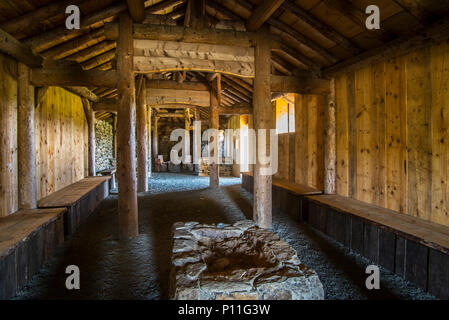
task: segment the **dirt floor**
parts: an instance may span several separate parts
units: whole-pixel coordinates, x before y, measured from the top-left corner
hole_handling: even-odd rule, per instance
[[[170,229],[173,223],[179,221],[198,221],[204,223],[232,223],[252,216],[252,195],[242,189],[238,178],[220,178],[220,189],[214,190],[208,189],[208,178],[181,174],[154,174],[150,180],[150,192],[139,194],[139,226],[140,236],[127,242],[117,242],[118,221],[117,210],[117,196],[112,195],[103,202],[99,208],[72,238],[68,239],[58,252],[15,299],[167,299],[171,243]],[[381,268],[381,290],[370,290],[365,289],[365,267],[373,263],[359,255],[351,253],[342,246],[324,235],[294,221],[286,214],[277,210],[273,210],[273,230],[296,249],[300,260],[317,272],[324,286],[326,299],[435,299],[412,284]],[[76,265],[80,268],[81,280],[81,290],[66,290],[65,285],[66,276],[65,269],[69,265]]]

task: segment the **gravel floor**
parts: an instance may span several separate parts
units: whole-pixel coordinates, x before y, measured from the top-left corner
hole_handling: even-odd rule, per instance
[[[117,242],[118,220],[116,209],[117,197],[112,195],[103,202],[99,208],[72,238],[68,239],[58,252],[18,295],[15,299],[167,299],[171,239],[170,230],[172,223],[179,221],[198,221],[204,223],[232,223],[252,216],[251,200],[252,195],[242,189],[238,178],[220,178],[220,189],[214,190],[208,189],[208,178],[181,174],[166,174],[154,174],[150,180],[150,192],[139,194],[139,236],[127,242]],[[273,216],[273,230],[297,250],[299,258],[307,265],[316,270],[325,288],[326,299],[434,299],[434,297],[399,277],[381,268],[381,290],[367,290],[364,284],[367,276],[364,271],[370,261],[349,251],[324,235],[294,221],[286,214],[274,209]],[[76,265],[80,268],[81,278],[81,289],[68,291],[65,287],[65,268],[69,265]]]

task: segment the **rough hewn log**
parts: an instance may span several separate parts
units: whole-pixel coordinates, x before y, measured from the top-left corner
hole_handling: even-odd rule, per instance
[[[105,63],[114,59],[115,57],[116,51],[117,50],[113,49],[102,54],[92,58],[87,61],[86,61],[81,64],[84,70],[89,70],[94,68]]]
[[[178,113],[158,113],[158,117],[161,118],[184,118],[184,114]]]
[[[40,57],[35,55],[29,47],[23,44],[17,40],[12,36],[6,32],[0,29],[0,52],[4,53],[10,56],[26,65],[30,67],[40,67],[44,60]]]
[[[145,16],[145,9],[144,0],[127,0],[128,10],[133,20],[137,22],[141,22],[144,20]]]
[[[432,45],[448,39],[449,37],[449,20],[444,19],[435,23],[428,28],[421,31],[410,36],[394,40],[382,46],[365,52],[357,56],[344,61],[328,68],[323,71],[323,76],[332,76],[342,72],[348,73],[376,63],[400,56],[406,55],[407,53],[431,46]]]
[[[80,51],[67,57],[66,59],[71,61],[75,61],[79,63],[84,62],[94,57],[116,48],[116,42],[114,41],[104,41],[97,44]]]
[[[104,40],[104,28],[98,28],[88,33],[75,38],[74,39],[53,47],[41,53],[42,56],[47,59],[62,59],[71,55],[83,49],[88,48]]]
[[[278,93],[288,93],[311,94],[317,94],[321,95],[329,93],[329,80],[325,79],[307,78],[303,78],[291,76],[271,76],[271,92]]]
[[[340,13],[345,16],[356,24],[364,27],[366,20],[367,16],[364,11],[361,10],[357,7],[349,0],[323,0],[323,2],[327,7],[336,9]],[[377,29],[369,30],[370,35],[374,36],[383,42],[390,41],[394,36],[389,32],[381,27],[381,29]]]
[[[110,112],[117,113],[118,111],[118,100],[116,99],[101,99],[97,102],[93,103],[92,108],[94,112]]]
[[[337,43],[347,50],[353,54],[357,54],[360,53],[361,49],[339,33],[334,29],[330,27],[314,17],[313,15],[307,12],[297,5],[291,1],[285,1],[281,7],[287,11],[293,13],[297,17],[304,23],[316,30],[328,39]]]
[[[210,96],[209,92],[205,91],[182,90],[170,89],[153,89],[147,91],[147,104],[154,106],[154,105],[173,104],[185,104],[197,106],[201,106],[208,107],[210,104]]]
[[[234,75],[244,77],[254,77],[254,64],[249,62],[213,60],[208,60],[193,58],[183,58],[161,57],[150,57],[136,56],[134,58],[135,66],[135,70],[140,73],[150,73],[170,71],[193,71],[216,72]]]
[[[141,39],[135,39],[134,44],[135,56],[153,57],[184,58],[190,58],[210,60],[236,61],[245,62],[254,62],[254,48],[248,47],[242,47],[230,46],[225,43],[219,45],[211,44],[206,44],[190,43],[174,41],[165,41]]]
[[[95,148],[95,117],[94,112],[91,107],[90,101],[86,98],[82,98],[83,106],[87,121],[88,127],[88,172],[89,176],[95,176],[96,174]]]
[[[209,91],[209,87],[207,83],[202,82],[184,81],[181,84],[176,81],[172,80],[147,80],[147,89],[168,89],[181,90],[204,91]]]
[[[178,26],[150,25],[138,24],[134,24],[134,28],[133,39],[142,39],[168,41],[178,41],[190,43],[198,43],[222,45],[249,47],[254,46],[254,33],[242,32],[228,30],[210,29],[206,29],[196,30],[192,28],[186,28]],[[116,40],[118,35],[118,27],[116,23],[107,23],[105,26],[105,35],[107,39]]]
[[[137,173],[138,175],[137,180],[138,186],[137,188],[138,192],[148,192],[148,147],[147,140],[148,142],[147,117],[146,95],[145,78],[143,81],[137,97],[136,115],[137,121],[136,127],[137,137]]]
[[[168,9],[172,8],[185,2],[187,0],[169,0],[165,1],[162,1],[151,6],[146,9],[145,12],[148,14],[157,14],[162,12]]]
[[[100,87],[116,87],[118,76],[115,70],[102,71],[100,70],[90,70],[86,71],[79,69],[55,68],[39,68],[35,69],[32,69],[31,78],[31,82],[36,86],[82,86],[91,87],[95,86]]]
[[[260,28],[265,21],[280,7],[284,0],[264,0],[255,10],[249,19],[246,24],[248,31],[254,31]]]
[[[157,159],[158,155],[158,141],[159,137],[158,134],[158,130],[159,116],[156,115],[152,118],[154,118],[153,129],[152,143],[153,149],[153,158],[156,159]]]
[[[219,114],[228,115],[252,115],[253,113],[253,109],[251,105],[246,103],[238,103],[229,107],[219,107]]]
[[[330,80],[330,93],[327,98],[327,103],[325,111],[324,151],[324,166],[325,170],[324,175],[324,194],[335,194],[336,192],[336,121],[336,106],[335,79]]]
[[[19,62],[18,67],[18,108],[17,125],[18,163],[18,176],[19,210],[24,209],[35,209],[37,205],[36,162],[35,152],[36,152],[35,144],[34,107],[34,89],[30,84],[30,69],[25,65]]]
[[[87,88],[85,87],[63,87],[67,90],[81,97],[87,98],[89,100],[93,102],[97,102],[101,99]]]
[[[266,61],[270,61],[271,57],[270,47],[267,38],[268,31],[261,29],[257,34],[257,44],[255,58],[255,64],[256,76],[254,80],[253,105],[253,119],[256,132],[260,130],[267,130],[266,140],[267,144],[261,147],[267,149],[260,151],[261,144],[257,142],[257,154],[268,155],[270,148],[270,133],[269,131],[272,127],[271,90],[271,75],[270,77],[271,65]],[[253,209],[253,218],[260,228],[270,228],[272,224],[272,175],[262,174],[263,168],[268,167],[260,162],[259,156],[255,155],[256,159],[256,163],[254,167],[254,186]]]
[[[24,44],[28,45],[36,52],[41,52],[47,49],[86,33],[91,32],[94,27],[98,25],[99,22],[109,21],[113,20],[111,18],[117,15],[121,12],[126,11],[127,7],[126,3],[118,3],[82,18],[81,24],[81,28],[79,29],[68,30],[65,26],[58,27],[35,36],[24,41]]]
[[[119,30],[118,49],[117,72],[119,75],[119,80],[117,85],[119,96],[119,104],[117,129],[118,139],[117,172],[118,186],[119,239],[127,239],[138,235],[138,215],[136,181],[135,149],[135,94],[133,70],[133,63],[132,22],[127,13],[121,13],[119,20]]]
[[[217,148],[219,145],[218,140],[219,118],[219,106],[217,92],[217,84],[215,83],[212,87],[210,94],[210,129],[216,129],[216,133],[213,135],[214,143]],[[209,178],[209,182],[210,188],[219,188],[219,166],[218,162],[219,158],[218,150],[216,148],[213,154],[210,155],[211,160]]]
[[[66,7],[70,5],[77,5],[81,3],[86,0],[70,0],[68,1],[61,1],[53,2],[45,6],[41,7],[26,14],[20,16],[14,19],[11,19],[1,24],[0,28],[11,34],[19,33],[25,29],[29,29],[37,26],[41,24],[45,20],[49,18],[65,12]]]

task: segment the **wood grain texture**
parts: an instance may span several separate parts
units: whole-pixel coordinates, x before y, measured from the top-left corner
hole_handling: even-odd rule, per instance
[[[10,58],[0,53],[0,216],[6,216],[18,210],[18,179],[17,168],[18,164],[17,155],[17,82],[17,63]]]
[[[449,226],[448,199],[449,183],[449,143],[448,134],[449,122],[447,102],[449,98],[449,41],[444,41],[439,44],[365,67],[354,72],[338,75],[337,81],[337,194],[342,195],[430,221]]]
[[[81,98],[63,89],[54,87],[49,87],[35,111],[36,168],[37,176],[37,196],[38,200],[71,184],[85,177],[88,168],[87,157],[87,146],[88,142],[87,131],[87,123],[83,108]]]

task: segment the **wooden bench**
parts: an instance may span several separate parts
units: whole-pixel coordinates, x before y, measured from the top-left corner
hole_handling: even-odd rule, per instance
[[[64,215],[64,231],[66,235],[71,235],[76,232],[82,222],[96,209],[100,202],[106,198],[109,194],[109,186],[108,186],[111,176],[103,176],[99,177],[88,177],[70,185],[38,201],[38,208],[59,208],[64,207],[68,209]]]
[[[109,186],[110,190],[116,189],[116,170],[115,168],[112,168],[108,169],[97,172],[99,174],[102,176],[111,176],[110,182]]]
[[[22,210],[5,217],[0,218],[0,299],[7,299],[15,296],[18,291],[23,287],[40,268],[53,254],[58,247],[64,242],[63,219],[63,215],[66,210],[65,208]]]
[[[307,203],[305,213],[300,218],[307,223],[348,247],[352,250],[368,258],[376,263],[414,283],[425,290],[440,298],[449,299],[449,227],[433,223],[422,219],[342,196],[335,195],[306,196]]]
[[[449,299],[449,227],[440,225],[415,217],[339,195],[324,195],[318,190],[281,179],[273,178],[273,204],[296,219],[317,229],[359,254],[414,283],[425,290],[440,298]],[[242,173],[242,187],[253,193],[253,178],[251,173]]]
[[[276,207],[298,219],[298,215],[302,214],[303,208],[303,197],[309,195],[317,195],[322,194],[322,191],[306,185],[294,183],[284,179],[273,177],[272,180],[272,204]],[[253,176],[252,172],[244,172],[242,175],[242,187],[252,194],[253,192]]]

